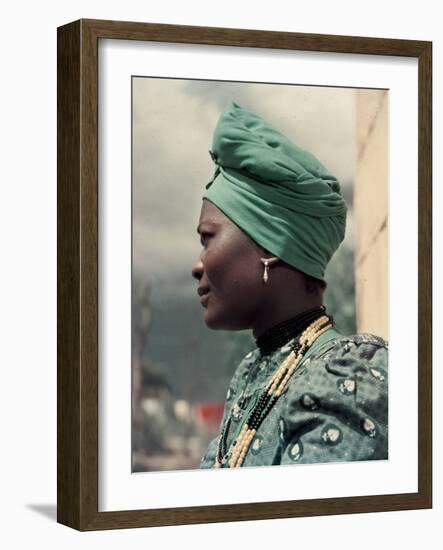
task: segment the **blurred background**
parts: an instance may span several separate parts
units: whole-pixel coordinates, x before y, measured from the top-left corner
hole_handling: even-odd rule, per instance
[[[258,114],[297,144],[313,153],[340,181],[348,209],[346,238],[327,267],[325,303],[342,333],[372,332],[387,338],[388,314],[387,310],[388,258],[387,244],[388,178],[388,92],[383,90],[362,90],[326,87],[133,77],[133,197],[132,320],[132,471],[183,470],[197,468],[210,440],[218,434],[226,392],[235,369],[243,357],[256,346],[250,331],[212,331],[204,324],[202,307],[196,292],[198,282],[191,278],[191,269],[201,250],[197,229],[204,187],[212,177],[215,167],[209,155],[215,125],[226,104],[231,100]]]

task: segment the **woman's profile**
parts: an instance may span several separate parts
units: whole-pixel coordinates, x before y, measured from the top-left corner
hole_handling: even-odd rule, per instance
[[[257,344],[236,367],[227,392],[220,432],[211,442],[200,464],[200,468],[258,466],[324,462],[388,459],[387,344],[381,337],[370,334],[343,335],[335,326],[333,318],[323,304],[326,266],[345,236],[347,208],[337,180],[313,155],[299,147],[257,115],[232,102],[227,105],[216,126],[210,153],[217,168],[204,193],[198,227],[203,251],[191,270],[197,282],[206,327],[215,330],[251,330]]]

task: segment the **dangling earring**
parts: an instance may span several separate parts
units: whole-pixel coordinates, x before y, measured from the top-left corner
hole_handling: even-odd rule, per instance
[[[269,277],[268,276],[269,267],[269,263],[266,259],[264,262],[264,270],[263,279],[264,283],[267,283]]]
[[[279,259],[275,257],[273,258],[261,258],[261,260],[264,265],[263,282],[266,284],[269,278],[268,271],[269,273],[269,265],[275,263]]]

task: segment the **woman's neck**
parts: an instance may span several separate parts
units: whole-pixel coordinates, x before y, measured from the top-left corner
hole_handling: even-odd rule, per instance
[[[256,338],[256,345],[260,350],[262,355],[266,355],[275,351],[300,334],[315,320],[325,314],[325,307],[321,305],[313,307],[277,323],[264,331]]]
[[[291,319],[303,313],[316,307],[320,307],[323,302],[323,295],[312,295],[297,296],[297,300],[291,300],[292,297],[289,293],[285,301],[272,300],[272,306],[264,308],[255,318],[251,328],[256,341],[260,336],[273,327],[289,319]]]

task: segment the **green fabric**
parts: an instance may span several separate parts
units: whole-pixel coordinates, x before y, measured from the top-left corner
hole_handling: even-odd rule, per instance
[[[299,147],[269,125],[257,115],[232,102],[227,105],[218,122],[214,132],[211,156],[217,166],[213,178],[207,185],[203,197],[214,204],[258,244],[290,265],[318,279],[323,279],[327,264],[344,237],[345,233],[347,207],[340,192],[340,184],[313,155]]]
[[[340,338],[344,335],[334,328],[331,328],[325,332],[318,337],[316,339],[312,345],[307,351],[304,356],[302,363],[308,359],[310,355],[317,351],[317,349],[330,340]]]
[[[320,336],[293,375],[286,389],[268,414],[256,433],[241,467],[371,460],[384,460],[388,458],[388,345],[382,338],[369,334],[344,336],[333,329]],[[234,372],[226,397],[226,402],[220,428],[227,427],[226,445],[228,449],[239,433],[255,402],[272,375],[288,355],[298,338],[294,339],[268,356],[262,356],[258,347],[247,354]],[[200,468],[213,468],[215,460],[218,440],[218,434],[211,442],[200,464]]]

